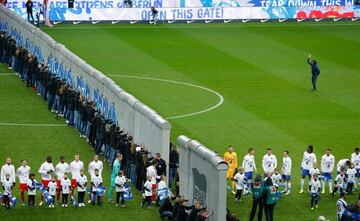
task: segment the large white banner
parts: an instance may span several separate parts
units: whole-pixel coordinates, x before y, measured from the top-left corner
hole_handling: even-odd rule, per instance
[[[213,7],[284,7],[296,7],[319,6],[349,6],[354,5],[355,0],[132,0],[131,8],[149,8],[153,6],[156,8],[190,8]],[[126,8],[130,6],[122,0],[74,0],[74,8],[83,8],[87,9],[104,8]],[[25,8],[26,0],[8,0],[7,8]],[[67,8],[69,3],[65,0],[50,0],[50,8]],[[43,3],[43,0],[34,0],[33,2],[35,7]]]
[[[220,20],[243,19],[288,19],[321,18],[347,18],[360,17],[360,6],[309,6],[307,7],[214,7],[192,8],[160,8],[156,19],[161,20]],[[69,9],[54,8],[50,10],[50,20],[55,21],[148,21],[153,19],[153,17],[150,9],[146,8],[117,8]],[[27,17],[26,10],[18,8],[13,10],[21,16],[25,18]]]

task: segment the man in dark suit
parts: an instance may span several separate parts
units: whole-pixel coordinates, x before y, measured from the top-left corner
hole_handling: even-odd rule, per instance
[[[157,175],[160,177],[161,176],[166,176],[166,166],[167,168],[165,160],[161,158],[161,154],[160,153],[156,153],[154,159],[152,160],[155,160],[157,162],[156,167],[155,167],[157,171]]]
[[[320,74],[320,70],[318,66],[317,61],[315,59],[311,61],[310,62],[311,55],[309,55],[307,61],[307,63],[311,66],[312,70],[312,83],[313,87],[312,92],[315,92],[317,90],[316,86],[316,82],[318,77]]]

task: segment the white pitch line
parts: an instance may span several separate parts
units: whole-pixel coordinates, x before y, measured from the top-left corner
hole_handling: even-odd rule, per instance
[[[14,75],[15,77],[15,74],[13,73],[0,73],[0,76],[9,76]]]
[[[123,75],[106,75],[112,77],[130,78],[139,79],[150,80],[166,82],[176,84],[184,85],[201,89],[212,93],[219,97],[219,100],[217,104],[209,108],[199,111],[182,115],[181,115],[166,117],[166,119],[176,119],[181,118],[188,117],[204,113],[211,111],[217,108],[221,105],[223,104],[224,100],[223,96],[219,93],[213,90],[202,86],[191,84],[192,83],[181,82],[173,80],[162,79],[158,78],[146,77],[137,76]]]
[[[233,25],[190,25],[186,24],[166,25],[164,26],[160,25],[155,28],[166,28],[174,28],[172,29],[181,28],[189,29],[194,28],[209,28],[207,29],[216,28],[235,28],[258,27],[300,27],[298,28],[305,27],[330,26],[360,26],[360,23],[355,22],[353,23],[317,23],[303,23],[302,24],[296,23],[283,23],[279,24],[269,23],[260,23],[262,24],[254,23],[255,24],[250,23],[243,25],[240,23],[233,23]],[[123,25],[112,26],[99,26],[95,25],[91,26],[72,26],[74,25],[56,27],[56,29],[150,29],[155,27],[153,26],[121,26]],[[54,28],[50,30],[55,30]]]
[[[41,124],[25,123],[14,123],[4,122],[0,122],[0,126],[21,126],[38,127],[64,127],[68,125],[65,124]]]

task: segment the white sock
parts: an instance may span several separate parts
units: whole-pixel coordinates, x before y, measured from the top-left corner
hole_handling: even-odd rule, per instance
[[[288,182],[287,187],[287,191],[290,192],[291,188],[291,184],[292,183]]]
[[[331,193],[333,189],[332,181],[328,181],[329,189]]]
[[[303,190],[305,180],[303,179],[301,179],[301,190]]]
[[[325,184],[326,184],[325,180],[322,180],[322,189],[325,190]]]

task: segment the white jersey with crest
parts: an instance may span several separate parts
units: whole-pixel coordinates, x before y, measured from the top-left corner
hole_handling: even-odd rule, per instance
[[[78,160],[80,161],[78,161],[75,160],[70,163],[70,170],[72,177],[72,179],[76,179],[80,176],[80,172],[83,168],[84,170],[84,165],[82,161]]]
[[[336,185],[338,185],[339,188],[344,188],[346,183],[346,176],[344,175],[338,174],[335,179]]]
[[[348,182],[351,183],[356,183],[356,176],[357,172],[355,168],[348,168],[346,173],[348,177]]]
[[[311,168],[309,172],[310,172],[311,177],[312,177],[316,174],[318,176],[321,174],[319,168],[313,168],[315,167]]]
[[[273,183],[273,184],[275,187],[279,187],[280,185],[281,177],[280,173],[276,174],[274,174],[276,173],[272,174],[271,179]]]
[[[12,194],[13,184],[13,182],[9,179],[5,179],[2,184],[3,189],[4,187],[3,195],[7,196]]]
[[[290,157],[283,157],[282,173],[283,175],[290,176],[291,174],[292,165],[292,161]]]
[[[244,172],[254,172],[252,171],[256,170],[256,166],[255,162],[254,155],[247,154],[243,159],[242,166],[244,168]]]
[[[76,180],[78,184],[79,184],[81,185],[77,187],[79,193],[80,192],[84,192],[86,191],[87,179],[86,175],[80,175],[76,178],[78,179]]]
[[[346,173],[347,167],[346,162],[351,160],[347,159],[342,159],[340,160],[339,161],[337,165],[337,170],[339,173],[341,169],[344,169]]]
[[[117,176],[115,179],[115,188],[116,192],[123,192],[125,191],[126,177],[124,176]]]
[[[276,156],[272,154],[270,155],[267,154],[263,156],[262,164],[264,173],[273,173],[274,171],[277,166],[277,161]]]
[[[321,184],[319,180],[316,180],[315,182],[314,178],[312,181],[311,179],[310,186],[310,192],[313,194],[315,194],[319,192],[321,188]]]
[[[16,175],[18,176],[19,180],[20,183],[22,184],[26,184],[29,179],[29,176],[31,169],[29,166],[20,166],[16,171]]]
[[[331,153],[329,156],[326,154],[325,153],[322,157],[321,162],[321,171],[324,173],[332,173],[334,168],[335,162],[335,158]]]
[[[52,182],[54,181],[50,181],[48,185],[48,191],[51,196],[55,196],[56,195],[56,191],[58,187],[57,184],[57,182],[56,181]]]
[[[69,173],[70,171],[70,169],[69,164],[64,162],[64,163],[59,162],[55,167],[55,172],[57,176],[57,179],[61,181],[63,179],[64,173]]]
[[[64,194],[69,194],[70,192],[71,183],[70,179],[66,178],[68,179],[63,178],[61,181],[61,186],[63,195]]]
[[[246,178],[243,172],[243,174],[242,174],[238,172],[239,173],[236,173],[235,177],[234,175],[235,184],[237,190],[242,190],[244,187],[246,183],[246,179],[245,181]]]
[[[353,153],[352,153],[351,157],[351,161],[354,165],[356,169],[360,169],[360,152],[359,154]]]
[[[308,153],[306,150],[303,155],[302,165],[301,163],[301,165],[302,169],[309,170],[313,167],[314,163],[317,162],[317,159],[315,154],[313,153]]]

